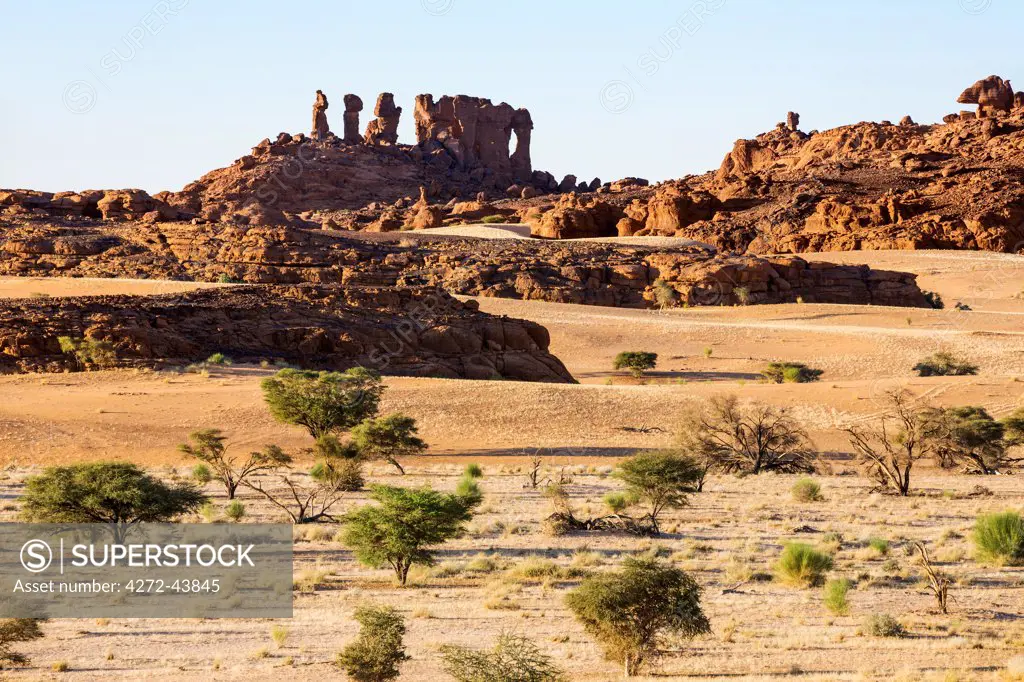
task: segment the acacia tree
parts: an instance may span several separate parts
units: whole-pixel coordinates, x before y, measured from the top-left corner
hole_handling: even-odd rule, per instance
[[[398,457],[411,456],[422,452],[427,449],[427,444],[417,436],[418,430],[414,419],[401,414],[393,414],[386,417],[366,420],[354,427],[351,432],[352,442],[361,457],[365,459],[381,459],[393,465],[401,474],[405,474],[404,469],[398,461]]]
[[[13,644],[31,641],[45,637],[39,625],[43,620],[24,618],[10,618],[0,620],[0,662],[16,665],[29,665],[30,659],[26,656],[11,649]]]
[[[341,500],[347,488],[345,479],[340,477],[324,477],[317,480],[316,476],[310,485],[297,483],[290,475],[281,475],[280,479],[283,491],[277,494],[264,488],[262,482],[245,481],[246,486],[262,495],[272,504],[286,513],[294,524],[314,523],[325,519],[331,521],[336,520],[331,511]]]
[[[658,356],[656,353],[639,351],[623,351],[616,356],[613,362],[613,369],[618,370],[625,369],[629,371],[634,378],[642,378],[644,372],[656,368]]]
[[[344,670],[349,678],[358,682],[383,682],[399,678],[401,664],[410,658],[405,654],[403,640],[406,630],[404,619],[396,609],[385,606],[365,605],[356,609],[353,617],[360,625],[360,631],[356,640],[345,647],[337,656],[336,664]]]
[[[665,509],[681,507],[687,505],[687,494],[697,492],[698,483],[704,476],[699,464],[691,458],[671,450],[639,453],[621,462],[613,475],[625,483],[628,495],[640,502],[645,502],[650,508],[646,516],[652,526],[654,535],[659,534],[658,517]]]
[[[478,489],[471,485],[468,494],[445,494],[426,488],[412,489],[378,485],[372,487],[370,497],[379,504],[364,506],[348,514],[342,541],[354,551],[355,556],[362,564],[375,568],[387,565],[393,569],[401,585],[405,586],[410,567],[415,564],[431,565],[435,562],[430,547],[458,537],[464,533],[465,525],[472,517],[472,511],[481,501]]]
[[[911,474],[915,463],[932,454],[933,442],[928,436],[925,412],[910,393],[904,390],[887,392],[888,407],[874,428],[852,426],[845,429],[855,453],[868,472],[881,486],[904,496],[908,496],[911,483]]]
[[[770,471],[786,473],[813,473],[816,454],[805,431],[786,409],[758,403],[742,406],[736,396],[720,396],[711,399],[704,409],[690,413],[684,420],[680,430],[680,443],[694,454],[698,462],[704,461],[726,473],[742,473],[757,474]]]
[[[962,467],[966,473],[989,475],[999,473],[1016,461],[1007,455],[1013,441],[1007,435],[1007,423],[996,421],[983,407],[966,406],[947,408],[930,408],[923,411],[925,437],[930,439],[938,464],[944,468]]]
[[[566,604],[585,628],[602,646],[608,659],[622,664],[626,678],[635,675],[643,664],[653,656],[667,637],[691,638],[710,632],[710,623],[703,612],[700,600],[701,588],[692,577],[680,569],[653,559],[627,558],[621,571],[598,574],[584,579],[580,585],[566,596]]]
[[[453,645],[442,645],[441,651],[445,672],[458,682],[479,682],[483,681],[506,682],[563,682],[566,678],[564,673],[538,645],[527,637],[509,633],[501,633],[492,649],[482,650]]]
[[[304,427],[314,439],[318,440],[327,435],[346,431],[377,413],[381,396],[385,388],[378,373],[360,366],[343,372],[320,372],[290,369],[281,370],[275,376],[263,380],[261,384],[265,400],[273,416],[279,421]]]
[[[226,454],[227,449],[226,438],[219,429],[207,429],[194,432],[188,436],[192,442],[179,445],[179,451],[194,458],[207,465],[212,469],[215,477],[224,484],[228,499],[233,501],[237,490],[249,477],[261,472],[276,470],[291,463],[291,457],[286,454],[277,445],[267,445],[262,451],[250,453],[249,458],[239,466],[235,460]]]
[[[207,501],[207,497],[190,483],[170,485],[146,473],[134,464],[124,463],[90,463],[48,468],[42,473],[27,480],[22,500],[22,516],[25,521],[51,523],[99,523],[112,524],[116,538],[122,541],[132,526],[142,522],[165,522],[196,510]]]

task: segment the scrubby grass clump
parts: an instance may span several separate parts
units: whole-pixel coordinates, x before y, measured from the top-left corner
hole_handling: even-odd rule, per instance
[[[777,384],[788,383],[808,383],[818,381],[824,372],[820,370],[811,368],[802,363],[784,362],[772,362],[761,374],[768,382]]]
[[[822,583],[825,575],[834,566],[832,557],[805,543],[792,542],[785,546],[775,568],[777,578],[781,581],[799,587],[813,587]]]
[[[901,637],[905,635],[906,631],[903,625],[897,620],[889,614],[873,614],[866,619],[864,626],[865,633],[875,637]]]
[[[977,557],[980,561],[1001,566],[1008,565],[1024,565],[1024,520],[1018,513],[1008,512],[980,516],[976,521],[973,536]]]
[[[505,216],[501,215],[490,215],[484,217],[481,222],[485,224],[500,224],[505,222],[506,220]]]
[[[945,376],[962,376],[978,374],[978,366],[948,352],[940,351],[926,358],[913,367],[920,377]]]
[[[829,580],[824,587],[824,605],[830,612],[836,615],[846,615],[849,611],[848,593],[853,583],[848,579],[839,579]]]
[[[791,492],[794,500],[805,503],[822,501],[824,498],[821,492],[821,486],[815,480],[808,478],[800,478],[792,487]]]

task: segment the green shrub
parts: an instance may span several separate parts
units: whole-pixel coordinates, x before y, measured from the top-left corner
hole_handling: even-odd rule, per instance
[[[655,305],[660,309],[668,309],[676,306],[679,300],[679,294],[675,289],[664,280],[659,278],[653,283],[652,288]]]
[[[483,651],[459,646],[447,645],[440,648],[445,672],[458,682],[558,682],[566,679],[562,670],[531,640],[525,637],[508,633],[500,635],[494,647]]]
[[[980,516],[976,522],[973,534],[973,538],[978,559],[984,562],[999,565],[1024,565],[1024,520],[1018,513],[1008,512]]]
[[[821,486],[815,480],[808,478],[802,478],[795,482],[791,490],[792,495],[795,500],[799,502],[818,502],[824,499],[821,493]]]
[[[506,222],[506,217],[502,215],[490,215],[482,218],[482,223],[487,224],[498,224]]]
[[[246,512],[245,504],[237,500],[232,500],[225,508],[224,512],[226,517],[235,522],[240,521],[244,516]]]
[[[613,368],[616,370],[626,369],[636,378],[641,378],[644,372],[656,368],[658,355],[656,353],[639,351],[625,351],[619,353],[615,358],[613,362]]]
[[[208,466],[202,463],[198,463],[191,469],[191,474],[194,480],[201,485],[204,485],[208,483],[212,480],[212,474]]]
[[[400,677],[400,664],[409,659],[404,650],[403,640],[406,629],[403,617],[393,607],[369,606],[362,606],[355,611],[354,618],[360,625],[360,631],[356,640],[344,648],[337,656],[336,664],[343,669],[349,677],[357,682],[384,682]]]
[[[935,292],[925,290],[921,292],[927,304],[934,309],[944,309],[945,306],[944,302],[939,294]]]
[[[798,586],[811,587],[822,583],[825,575],[833,566],[833,558],[819,551],[807,544],[795,542],[791,542],[784,547],[781,555],[776,565],[776,575],[781,581]]]
[[[608,508],[612,513],[619,514],[623,512],[638,501],[635,496],[625,492],[619,491],[613,491],[608,493],[603,497],[603,501]]]
[[[901,623],[889,614],[874,614],[865,619],[864,630],[867,634],[877,637],[903,637],[906,633],[905,628]]]
[[[479,465],[474,463],[469,463],[471,464],[467,464],[464,470],[464,477],[472,478],[473,479],[482,478],[484,474],[482,469]]]
[[[868,540],[868,546],[876,552],[880,556],[888,556],[890,549],[889,541],[883,538],[875,537]]]
[[[117,358],[113,345],[110,341],[90,338],[76,338],[65,336],[60,336],[58,341],[61,352],[72,357],[78,369],[85,369],[89,367],[105,368],[116,364]]]
[[[0,662],[20,666],[29,665],[30,659],[26,656],[11,649],[13,644],[31,641],[45,637],[40,627],[41,619],[13,618],[0,620]]]
[[[231,359],[224,355],[223,353],[217,352],[208,357],[206,361],[207,364],[216,365],[231,365],[232,363]]]
[[[772,362],[762,372],[762,376],[771,383],[808,383],[818,381],[824,371],[810,368],[806,364],[787,362]]]
[[[647,660],[656,654],[666,639],[688,639],[711,632],[710,624],[701,607],[701,588],[692,577],[680,569],[656,560],[628,558],[624,561],[622,570],[597,574],[587,578],[566,596],[566,604],[587,632],[600,642],[607,659],[623,664],[626,677],[634,675]]]
[[[829,611],[836,615],[846,615],[849,611],[849,604],[847,596],[849,591],[852,586],[852,582],[847,578],[830,580],[824,584],[824,604]]]
[[[650,507],[645,517],[655,535],[659,533],[658,518],[667,509],[683,507],[687,504],[688,495],[697,491],[699,481],[703,479],[704,471],[696,461],[690,457],[673,450],[662,450],[651,452],[641,452],[621,461],[613,475],[626,485],[626,493]]]
[[[961,376],[978,374],[979,367],[948,352],[942,351],[932,355],[915,365],[913,369],[920,377],[943,376]]]

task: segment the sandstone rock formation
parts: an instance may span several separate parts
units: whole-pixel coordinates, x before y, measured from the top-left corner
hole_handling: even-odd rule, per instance
[[[735,302],[734,287],[748,287],[753,304],[804,301],[910,306],[926,306],[914,275],[826,263],[809,263],[794,257],[721,256],[699,247],[640,247],[588,242],[551,242],[543,240],[493,242],[418,235],[413,246],[394,241],[339,236],[319,230],[163,223],[153,226],[102,223],[86,227],[26,226],[0,231],[0,275],[151,278],[214,281],[225,277],[254,284],[340,283],[347,287],[434,286],[458,295],[506,297],[610,306],[647,307],[653,305],[653,284],[660,279],[677,290],[681,305],[729,305]]]
[[[328,100],[321,90],[317,90],[316,95],[316,100],[313,107],[313,123],[311,136],[318,141],[326,140],[330,132],[327,116],[327,110],[329,106]]]
[[[404,229],[414,229],[412,230],[435,228],[443,225],[444,213],[443,207],[430,205],[427,195],[427,187],[421,187],[419,200],[411,207],[405,218]]]
[[[75,368],[73,359],[60,351],[59,336],[110,341],[121,365],[135,366],[166,362],[188,363],[221,352],[243,363],[277,358],[307,368],[342,370],[359,365],[388,374],[475,379],[504,379],[565,383],[574,381],[562,363],[548,352],[549,336],[545,328],[532,322],[492,317],[439,291],[427,288],[308,286],[257,286],[203,290],[182,294],[147,297],[118,296],[0,301],[0,373],[15,371],[62,371]]]
[[[444,96],[435,102],[432,94],[421,94],[416,99],[415,112],[417,143],[428,152],[439,149],[445,150],[461,168],[481,168],[493,175],[492,187],[505,188],[514,182],[531,182],[533,173],[530,151],[531,133],[534,123],[527,109],[516,110],[506,103],[495,105],[488,99],[459,95],[455,97]],[[517,140],[516,151],[510,155],[509,146],[513,132]]]
[[[369,123],[364,136],[365,143],[372,146],[394,145],[398,143],[398,129],[402,108],[395,105],[393,94],[385,92],[379,95],[374,111],[375,119]]]
[[[957,102],[963,104],[979,104],[978,116],[982,118],[1012,111],[1015,100],[1015,94],[1009,81],[1005,81],[998,76],[992,75],[977,82],[961,94]]]
[[[559,198],[553,209],[542,214],[537,222],[531,226],[531,234],[536,237],[552,239],[572,239],[614,236],[616,225],[622,215],[622,210],[596,198],[584,199],[573,192]]]
[[[362,99],[354,94],[346,94],[344,97],[345,110],[344,115],[344,142],[348,144],[357,144],[362,142],[363,138],[360,132],[360,113],[364,107]]]
[[[794,132],[799,130],[800,117],[799,113],[793,112],[788,112],[786,126],[789,130]]]

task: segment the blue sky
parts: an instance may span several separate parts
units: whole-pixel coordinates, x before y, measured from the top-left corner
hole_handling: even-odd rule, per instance
[[[736,139],[771,129],[791,109],[800,112],[805,131],[865,120],[897,119],[908,113],[926,123],[959,109],[954,98],[975,80],[993,73],[1024,82],[1024,58],[1019,41],[1024,5],[1016,0],[701,0],[565,1],[405,0],[351,1],[115,0],[91,3],[0,1],[0,63],[4,63],[4,86],[0,92],[0,186],[51,190],[134,187],[176,190],[211,169],[228,164],[266,136],[309,130],[315,89],[328,93],[332,128],[341,129],[342,95],[354,91],[371,107],[378,91],[393,91],[404,110],[401,141],[413,143],[412,99],[419,93],[478,95],[530,109],[534,118],[533,157],[536,168],[610,180],[631,174],[661,180],[715,168]]]

